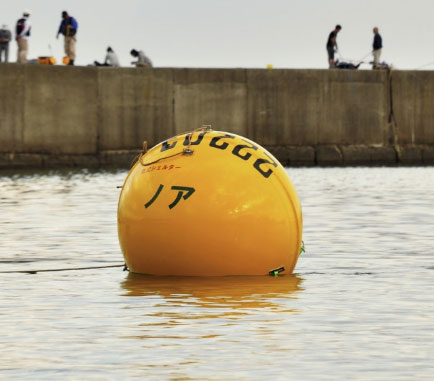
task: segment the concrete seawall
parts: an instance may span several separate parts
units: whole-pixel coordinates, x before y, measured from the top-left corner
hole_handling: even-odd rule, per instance
[[[197,128],[204,124],[211,124],[214,129],[237,133],[253,140],[267,148],[285,165],[434,165],[434,72],[331,70],[187,69],[162,68],[158,69],[71,67],[32,65],[0,64],[0,168],[81,166],[92,167],[111,165],[128,167],[146,139],[151,146],[177,134]]]

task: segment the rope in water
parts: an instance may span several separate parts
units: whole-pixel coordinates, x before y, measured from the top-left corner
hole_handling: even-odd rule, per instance
[[[117,264],[117,265],[95,266],[88,267],[70,268],[51,269],[29,270],[16,270],[4,271],[0,271],[1,274],[12,273],[37,274],[35,273],[44,272],[50,272],[71,271],[89,270],[94,269],[101,269],[108,268],[123,267],[126,272],[127,268],[126,264]]]
[[[111,265],[99,266],[82,267],[68,268],[50,269],[28,270],[18,270],[0,271],[0,274],[9,274],[13,273],[30,274],[36,274],[42,272],[50,272],[73,271],[77,271],[97,269],[115,268],[119,267],[123,267],[123,271],[129,271],[128,267],[125,262],[122,264]],[[305,252],[305,248],[304,241],[302,241],[299,254],[300,255]],[[277,269],[272,271],[270,271],[270,275],[276,276],[276,272],[283,271],[283,266],[281,269]]]

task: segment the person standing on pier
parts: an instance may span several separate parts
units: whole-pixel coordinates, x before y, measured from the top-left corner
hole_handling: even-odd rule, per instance
[[[23,64],[27,63],[28,45],[28,40],[30,36],[31,24],[29,20],[30,14],[30,10],[25,10],[23,13],[23,17],[18,20],[16,24],[16,39],[18,47],[17,58],[17,62]]]
[[[382,50],[382,38],[380,34],[379,33],[378,27],[374,27],[373,30],[374,35],[373,46],[373,53],[372,51],[373,57],[373,69],[375,69],[379,68],[380,58]]]
[[[69,60],[68,65],[74,65],[75,58],[76,56],[75,52],[76,40],[76,35],[78,27],[78,24],[75,18],[71,16],[65,11],[63,11],[61,17],[62,15],[62,20],[59,27],[56,38],[58,38],[59,34],[64,34],[64,47],[65,53]]]
[[[342,28],[341,25],[337,24],[335,28],[329,35],[327,42],[326,49],[327,47],[328,58],[329,68],[333,68],[335,67],[334,54],[338,49],[336,38],[337,38],[337,35]]]
[[[0,30],[0,62],[2,62],[3,51],[4,53],[4,62],[8,63],[9,43],[12,37],[11,32],[8,27],[7,25],[3,24],[1,29]]]

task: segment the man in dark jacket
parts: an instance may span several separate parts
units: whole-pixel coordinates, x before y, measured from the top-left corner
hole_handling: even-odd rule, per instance
[[[4,51],[4,62],[8,62],[9,43],[11,40],[12,36],[11,32],[5,23],[1,28],[0,31],[0,62],[2,62],[2,57]]]
[[[335,28],[329,35],[326,46],[328,55],[329,68],[334,68],[335,66],[334,55],[336,49],[336,52],[338,48],[336,40],[338,32],[342,29],[341,25],[337,24]]]
[[[71,16],[64,10],[62,13],[62,20],[59,27],[56,38],[58,38],[59,34],[64,34],[64,47],[65,53],[69,60],[68,65],[74,65],[75,58],[76,56],[75,51],[76,39],[76,35],[78,27],[78,24],[75,18]]]
[[[382,48],[382,38],[380,34],[379,33],[378,27],[374,27],[373,30],[374,35],[373,46],[373,69],[379,68],[380,59]]]

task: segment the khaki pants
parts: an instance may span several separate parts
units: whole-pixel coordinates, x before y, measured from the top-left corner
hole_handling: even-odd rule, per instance
[[[148,65],[150,64],[144,63],[135,63],[136,67],[152,68],[152,66]]]
[[[64,44],[64,48],[66,56],[68,56],[70,60],[75,60],[76,55],[75,54],[76,37],[74,36],[65,36]]]
[[[17,40],[18,49],[17,56],[17,62],[23,64],[27,63],[28,45],[28,40],[26,39],[21,38]]]
[[[381,53],[381,49],[378,49],[373,51],[373,67],[376,68],[379,66],[380,59]]]

